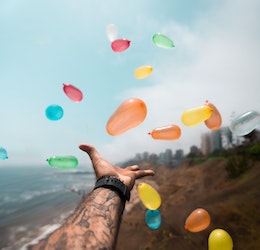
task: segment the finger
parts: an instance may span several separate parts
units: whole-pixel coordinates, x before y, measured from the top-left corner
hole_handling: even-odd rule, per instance
[[[134,171],[139,170],[139,166],[137,165],[134,165],[126,167],[127,171],[128,170]]]
[[[155,174],[153,170],[149,169],[150,170],[139,170],[135,172],[136,176],[136,180],[137,179],[147,176],[153,176]]]

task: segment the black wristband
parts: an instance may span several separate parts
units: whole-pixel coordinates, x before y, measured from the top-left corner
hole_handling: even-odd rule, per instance
[[[107,177],[102,177],[99,179],[97,181],[95,185],[94,189],[101,187],[109,188],[118,192],[121,198],[125,201],[125,200],[129,201],[130,199],[130,192],[127,186],[121,181],[117,178],[112,176],[105,176]]]

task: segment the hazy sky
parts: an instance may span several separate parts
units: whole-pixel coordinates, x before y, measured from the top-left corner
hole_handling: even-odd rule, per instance
[[[47,164],[45,160],[52,155],[76,155],[82,166],[88,159],[78,148],[79,143],[89,143],[94,145],[106,158],[114,163],[133,157],[139,152],[159,153],[170,147],[174,151],[181,148],[187,153],[191,144],[200,147],[201,133],[209,132],[204,123],[194,127],[185,127],[181,121],[181,115],[185,110],[203,105],[206,99],[214,103],[222,115],[224,126],[229,126],[232,115],[238,115],[249,110],[260,111],[260,75],[259,71],[260,61],[260,1],[256,0],[209,1],[177,0],[160,1],[150,0],[113,1],[57,0],[0,0],[0,103],[1,107],[0,146],[8,150],[9,160],[0,161],[0,166]],[[147,104],[148,114],[144,122],[137,127],[117,137],[108,135],[105,128],[107,120],[122,102],[131,97],[140,98]],[[151,129],[170,124],[177,124],[182,130],[182,137],[176,141],[155,141],[148,134]],[[132,40],[129,49],[121,53],[113,52],[105,32],[108,24],[116,24],[120,37]],[[83,102],[75,103],[69,100],[62,90],[62,83],[70,83],[82,90],[84,97]],[[152,42],[152,36],[159,31],[174,40],[175,48],[171,49],[158,48]],[[61,120],[53,122],[45,117],[45,108],[52,104],[58,104],[64,108],[64,116]],[[134,77],[134,70],[141,65],[151,65],[154,71],[148,78],[139,80]]]

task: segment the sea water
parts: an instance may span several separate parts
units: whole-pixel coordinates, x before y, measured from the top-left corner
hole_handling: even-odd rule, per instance
[[[38,240],[54,230],[62,224],[65,220],[75,209],[80,202],[83,196],[88,193],[94,186],[95,176],[92,170],[86,171],[84,168],[71,171],[50,168],[45,166],[37,167],[1,167],[0,168],[0,249],[10,250],[25,249],[28,244],[34,243]]]

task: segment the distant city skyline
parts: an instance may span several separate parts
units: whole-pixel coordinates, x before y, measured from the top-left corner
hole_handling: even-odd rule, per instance
[[[195,145],[190,145],[190,149],[188,153],[184,155],[184,149],[179,149],[175,150],[168,148],[163,151],[155,152],[146,152],[138,153],[134,156],[130,158],[125,160],[124,165],[132,161],[135,162],[144,161],[153,162],[157,164],[164,164],[170,166],[176,166],[181,161],[178,161],[189,155],[194,156],[199,156],[201,155],[206,156],[215,151],[220,150],[225,150],[237,146],[241,145],[245,139],[244,137],[240,137],[233,134],[229,128],[230,127],[222,127],[217,130],[213,130],[206,133],[201,134],[201,142],[200,147]],[[255,130],[256,136],[260,138],[260,132],[257,130]]]

